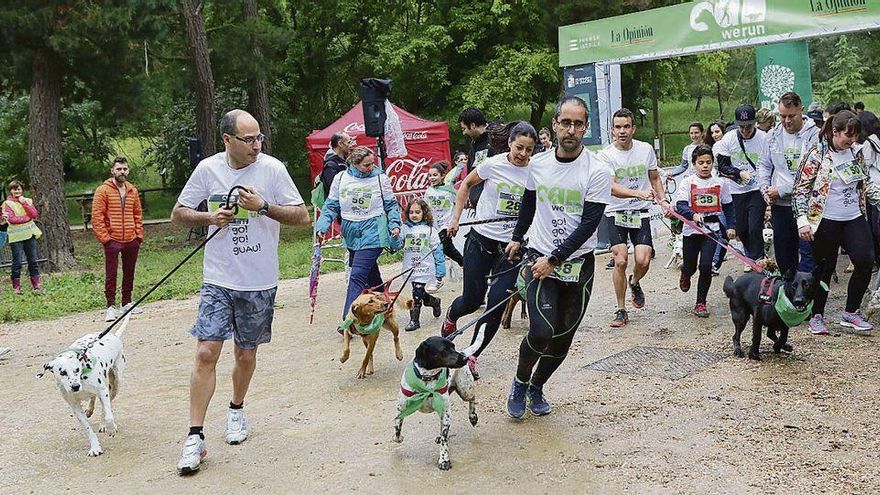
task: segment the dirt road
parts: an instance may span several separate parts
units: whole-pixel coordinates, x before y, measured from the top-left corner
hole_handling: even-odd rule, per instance
[[[554,409],[552,415],[513,422],[503,409],[525,323],[515,316],[512,330],[501,330],[479,362],[483,379],[477,383],[479,426],[470,427],[463,404],[452,401],[453,421],[450,443],[452,471],[437,470],[436,416],[414,415],[405,422],[403,445],[391,442],[398,384],[403,364],[395,360],[388,335],[382,335],[376,352],[376,374],[362,381],[354,378],[363,347],[353,345],[353,360],[340,365],[341,339],[335,332],[344,287],[341,274],[322,276],[317,324],[309,327],[305,280],[290,280],[280,284],[273,343],[260,349],[258,369],[245,406],[252,434],[245,444],[233,447],[223,443],[223,426],[230,390],[231,350],[227,345],[218,370],[218,385],[205,428],[209,453],[200,474],[179,478],[174,470],[187,426],[188,379],[195,345],[186,330],[194,320],[198,299],[158,302],[132,321],[124,339],[128,364],[124,385],[113,409],[122,429],[113,439],[101,434],[104,456],[86,458],[87,444],[51,376],[34,379],[42,364],[83,334],[104,328],[98,311],[55,320],[0,326],[0,344],[15,349],[0,364],[6,406],[0,413],[0,493],[417,493],[427,490],[444,493],[639,493],[875,493],[880,485],[880,382],[877,378],[878,338],[839,334],[814,338],[801,327],[792,331],[793,355],[776,357],[764,340],[762,363],[731,358],[731,324],[717,277],[710,295],[711,319],[701,320],[691,315],[694,293],[682,294],[677,289],[677,272],[656,265],[643,283],[649,305],[631,313],[631,323],[621,330],[607,327],[613,308],[610,274],[603,269],[607,255],[598,257],[594,298],[567,360],[545,389]],[[653,356],[653,377],[587,369],[589,364],[636,346],[715,353],[724,358],[676,381],[659,376],[683,368]],[[426,328],[402,337],[406,362],[422,339],[435,332],[440,322],[423,317]],[[829,314],[839,312],[844,285],[833,285]],[[449,282],[441,294],[446,305],[459,285]],[[665,249],[659,249],[657,262],[666,261]],[[724,270],[739,272],[733,261]]]

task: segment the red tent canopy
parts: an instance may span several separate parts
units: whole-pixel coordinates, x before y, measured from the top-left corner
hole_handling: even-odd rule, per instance
[[[400,120],[408,155],[404,157],[386,158],[386,172],[391,179],[394,191],[398,198],[411,193],[424,191],[428,185],[427,173],[431,165],[442,160],[451,161],[449,142],[449,129],[446,122],[435,122],[419,118],[392,104]],[[312,181],[322,171],[323,160],[333,134],[337,132],[345,132],[355,139],[358,145],[365,145],[375,150],[376,140],[364,134],[364,121],[361,101],[336,121],[324,129],[312,131],[306,138],[306,142]]]

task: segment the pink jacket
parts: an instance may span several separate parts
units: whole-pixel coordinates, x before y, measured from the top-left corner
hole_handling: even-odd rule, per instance
[[[16,198],[10,197],[5,201],[3,203],[3,212],[7,217],[9,224],[16,225],[26,223],[37,218],[39,214],[31,199],[22,196],[17,201]],[[11,205],[6,204],[10,202],[18,202],[24,209],[27,215],[17,216]]]

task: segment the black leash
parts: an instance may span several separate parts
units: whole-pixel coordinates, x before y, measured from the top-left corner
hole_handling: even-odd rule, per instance
[[[459,227],[467,226],[484,224],[491,223],[506,221],[512,221],[516,219],[512,217],[500,217],[502,218],[487,219],[468,222],[462,223],[459,224]]]
[[[444,338],[448,340],[452,341],[467,329],[473,326],[485,315],[507,304],[507,302],[515,296],[518,291],[514,285],[514,290],[506,297],[494,306],[484,311],[481,315],[462,327],[459,327],[453,332]],[[515,268],[521,268],[522,266],[531,264],[536,258],[525,256],[522,261],[515,266]],[[527,289],[536,279],[532,278],[526,286]]]
[[[105,330],[100,333],[95,341],[100,340],[108,333],[136,307],[165,282],[190,259],[223,229],[218,227],[211,235],[207,237],[197,246],[165,276],[136,301],[130,305],[128,309],[118,316]],[[233,192],[239,189],[247,191],[246,187],[236,185],[227,193],[226,203],[223,208],[232,210],[235,215],[238,211],[238,203],[230,204]]]

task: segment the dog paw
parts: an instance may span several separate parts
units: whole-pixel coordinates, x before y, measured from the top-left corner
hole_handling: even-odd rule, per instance
[[[395,435],[392,437],[392,441],[396,443],[402,443],[403,437],[400,435]]]
[[[344,353],[340,358],[340,362],[343,363],[344,363],[349,359],[350,355],[349,353]]]
[[[734,356],[740,358],[741,358],[745,357],[745,354],[743,350],[741,349],[735,349],[734,352]]]
[[[398,361],[402,361],[403,359],[403,353],[401,349],[397,349],[395,353],[396,358]]]
[[[89,449],[88,456],[91,457],[95,457],[99,456],[103,454],[103,451],[100,446],[95,446]]]
[[[442,461],[438,462],[438,466],[440,470],[446,471],[451,469],[452,465],[451,461],[447,460]]]
[[[749,352],[748,357],[751,360],[757,361],[761,361],[761,357],[760,357],[759,353],[757,353]]]
[[[366,375],[366,373],[361,371],[359,371],[356,376],[357,379],[364,379]]]
[[[478,422],[478,417],[476,413],[469,415],[469,419],[472,426],[477,426]]]
[[[111,437],[115,435],[119,429],[117,424],[114,422],[106,422],[101,425],[98,431],[102,433],[107,433],[107,435]]]
[[[782,345],[780,350],[785,352],[790,353],[794,350],[792,345],[787,343]]]

